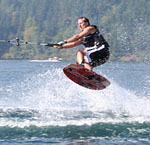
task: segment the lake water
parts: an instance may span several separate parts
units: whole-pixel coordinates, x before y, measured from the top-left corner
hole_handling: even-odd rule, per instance
[[[63,61],[59,62],[39,61],[6,60],[5,60],[1,60],[0,63],[0,144],[4,145],[80,145],[143,145],[150,144],[150,64],[140,63],[124,63],[114,62],[107,63],[99,67],[95,68],[96,72],[106,77],[111,81],[111,85],[105,89],[100,91],[90,90],[82,87],[69,80],[64,74],[62,70],[66,65],[75,62]]]

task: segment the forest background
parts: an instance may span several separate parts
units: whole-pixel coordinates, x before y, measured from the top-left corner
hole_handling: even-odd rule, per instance
[[[150,0],[0,0],[0,40],[11,40],[17,37],[26,41],[38,43],[57,43],[70,37],[75,34],[80,32],[77,25],[77,21],[79,17],[84,16],[89,18],[91,23],[98,26],[100,31],[103,35],[110,45],[111,56],[110,60],[139,61],[150,62],[150,5]],[[54,48],[47,47],[35,45],[22,45],[18,47],[9,43],[0,42],[0,59],[47,59],[51,57],[58,57],[62,58],[66,60],[71,60],[75,59],[76,50],[84,46],[74,48],[61,50]]]

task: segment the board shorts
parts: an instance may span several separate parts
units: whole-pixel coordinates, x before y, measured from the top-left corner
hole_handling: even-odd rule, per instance
[[[109,52],[109,48],[104,45],[100,45],[102,46],[98,46],[88,47],[84,49],[88,51],[87,52],[85,56],[84,57],[85,61],[92,67],[95,67],[105,63],[109,58],[110,53]]]

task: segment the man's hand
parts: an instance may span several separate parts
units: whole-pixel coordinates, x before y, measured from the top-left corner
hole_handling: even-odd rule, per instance
[[[54,45],[54,48],[63,49],[63,46],[61,45]]]
[[[62,46],[64,44],[68,42],[65,40],[63,41],[58,42],[58,44]]]
[[[59,49],[63,49],[63,45],[68,42],[65,40],[63,41],[61,41],[57,43],[58,45],[57,46],[55,45],[54,47]]]

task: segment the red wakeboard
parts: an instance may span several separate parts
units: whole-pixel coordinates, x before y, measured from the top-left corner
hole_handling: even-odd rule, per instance
[[[110,85],[110,81],[108,80],[104,77],[98,74],[93,71],[87,69],[82,66],[75,64],[71,64],[67,66],[63,69],[63,70],[66,76],[74,82],[86,88],[87,88],[95,90],[100,90],[104,89],[108,86]]]

